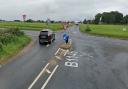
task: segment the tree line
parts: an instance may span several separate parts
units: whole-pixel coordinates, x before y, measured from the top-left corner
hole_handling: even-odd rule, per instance
[[[128,24],[128,15],[125,15],[125,16],[121,13],[117,11],[110,11],[112,12],[107,12],[99,13],[95,15],[95,19],[93,20],[86,20],[86,18],[83,22],[83,23],[87,23],[100,24]]]

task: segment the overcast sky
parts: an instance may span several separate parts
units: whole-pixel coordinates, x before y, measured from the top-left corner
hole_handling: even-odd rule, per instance
[[[89,19],[93,19],[95,15],[95,14],[110,11],[119,11],[125,14],[128,14],[128,0],[0,0],[0,19],[11,20],[18,19],[22,20],[22,15],[25,14],[26,14],[28,19],[30,18],[35,20],[39,19],[43,20],[42,19],[46,20],[48,18],[55,20],[73,20],[77,21],[82,20],[85,18]]]

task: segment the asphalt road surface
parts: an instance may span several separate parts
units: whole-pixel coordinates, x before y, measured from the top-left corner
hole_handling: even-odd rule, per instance
[[[73,50],[69,53],[59,62],[59,66],[58,68],[45,88],[46,89],[128,89],[128,41],[109,38],[91,36],[83,34],[79,32],[79,27],[74,26],[74,27],[69,28],[70,30],[68,31],[72,40],[73,44]],[[50,47],[40,46],[37,41],[34,46],[27,53],[11,62],[1,68],[0,69],[0,89],[27,89],[40,72],[44,66],[48,63],[48,61],[54,54],[57,51],[58,45],[62,43],[62,32],[58,32],[56,33],[57,37],[56,42],[49,46]],[[43,85],[42,81],[44,81],[45,76],[43,76],[37,81],[36,86],[35,86],[31,89],[40,89]],[[30,31],[26,32],[26,33],[32,36],[34,40],[37,40],[36,36],[39,32],[28,32]]]
[[[38,40],[38,36],[39,32],[29,31],[25,31],[25,33],[33,38],[33,40],[35,43],[33,47],[23,55],[22,55],[19,57],[15,59],[11,59],[13,60],[7,64],[2,66],[0,69],[0,89],[27,89],[28,87],[39,73],[48,62],[51,57],[53,56],[57,49],[59,45],[63,42],[61,38],[61,32],[57,32],[56,35],[56,41],[53,43],[48,47],[47,47],[44,45],[40,46]]]

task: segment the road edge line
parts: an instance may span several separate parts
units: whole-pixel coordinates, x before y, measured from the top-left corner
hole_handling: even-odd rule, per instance
[[[44,72],[47,67],[48,67],[49,63],[48,63],[39,74],[34,80],[28,88],[29,89],[31,89],[41,76]]]
[[[2,68],[2,65],[0,63],[0,68]]]
[[[44,89],[52,77],[55,72],[59,66],[58,64],[54,69],[51,74],[45,82],[41,88],[42,89]]]

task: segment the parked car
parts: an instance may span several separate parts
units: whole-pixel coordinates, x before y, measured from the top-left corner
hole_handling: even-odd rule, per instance
[[[39,43],[41,44],[45,43],[50,44],[55,40],[55,34],[52,30],[48,29],[45,29],[41,31],[39,35]]]

